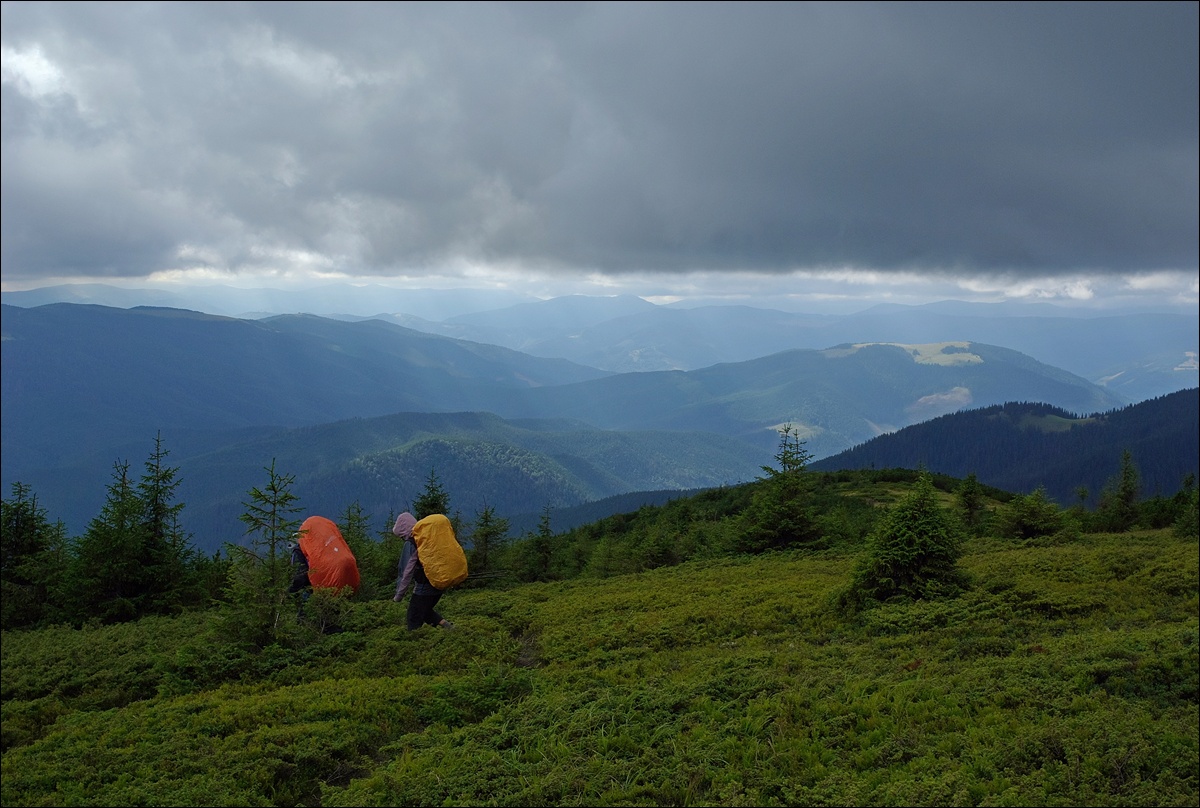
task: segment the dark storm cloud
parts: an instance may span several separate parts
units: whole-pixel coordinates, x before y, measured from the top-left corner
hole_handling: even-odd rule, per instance
[[[466,4],[21,4],[3,5],[3,262],[5,277],[59,274],[131,274],[194,264],[249,268],[301,262],[354,273],[414,272],[456,261],[607,270],[860,268],[1013,272],[1195,270],[1198,246],[1197,4],[1173,4]]]

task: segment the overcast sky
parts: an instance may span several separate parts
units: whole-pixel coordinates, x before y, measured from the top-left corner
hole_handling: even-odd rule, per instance
[[[1114,301],[1196,302],[1200,221],[1198,3],[1066,4],[757,4],[79,3],[2,3],[2,284],[9,291],[73,280],[281,284],[351,279],[413,287],[525,288],[538,295],[628,292],[654,298],[755,295],[811,301],[1025,298],[1104,305]]]

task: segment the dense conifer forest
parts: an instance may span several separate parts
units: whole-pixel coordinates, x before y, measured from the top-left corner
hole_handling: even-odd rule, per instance
[[[1076,503],[1082,495],[1085,504],[1096,506],[1108,480],[1118,472],[1123,451],[1130,450],[1140,470],[1143,494],[1174,493],[1188,475],[1197,473],[1197,452],[1190,450],[1200,444],[1200,390],[1192,388],[1104,413],[1080,414],[1042,403],[1016,402],[950,414],[885,435],[813,464],[815,469],[914,468],[923,467],[959,477],[972,473],[1001,489],[1029,493],[1040,485],[1053,500],[1064,506]]]

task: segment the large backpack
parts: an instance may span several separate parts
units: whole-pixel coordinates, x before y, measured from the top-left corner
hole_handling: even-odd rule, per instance
[[[328,589],[337,592],[357,592],[360,584],[360,576],[355,557],[334,522],[322,516],[312,516],[304,521],[299,532],[299,546],[305,556],[309,566],[308,575],[314,589]]]
[[[415,524],[412,530],[413,540],[417,548],[418,558],[431,585],[440,590],[444,590],[460,583],[468,577],[466,556],[454,533],[453,528],[448,518],[442,514],[433,514],[422,519]]]

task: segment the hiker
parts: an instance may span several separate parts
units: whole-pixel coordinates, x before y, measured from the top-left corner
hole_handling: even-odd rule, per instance
[[[289,594],[303,592],[302,599],[306,599],[311,585],[309,577],[309,566],[308,561],[299,544],[299,533],[295,533],[293,540],[289,545],[291,549],[291,562],[294,572],[291,584],[288,590]]]
[[[300,535],[297,531],[289,545],[291,549],[291,564],[294,571],[291,583],[287,591],[289,595],[297,595],[297,609],[296,618],[297,622],[303,622],[305,605],[312,593],[308,561],[299,543]]]
[[[392,530],[393,534],[403,538],[403,549],[398,566],[398,581],[393,601],[402,602],[411,584],[414,590],[407,609],[407,626],[409,630],[415,630],[426,624],[446,629],[453,629],[453,624],[438,613],[435,608],[444,591],[435,587],[429,580],[418,554],[418,549],[412,532],[418,522],[412,513],[405,511],[398,516]]]
[[[305,520],[296,536],[291,559],[297,570],[288,591],[294,593],[310,588],[328,589],[337,594],[354,594],[360,586],[360,575],[355,557],[335,523],[325,517],[313,516]]]

